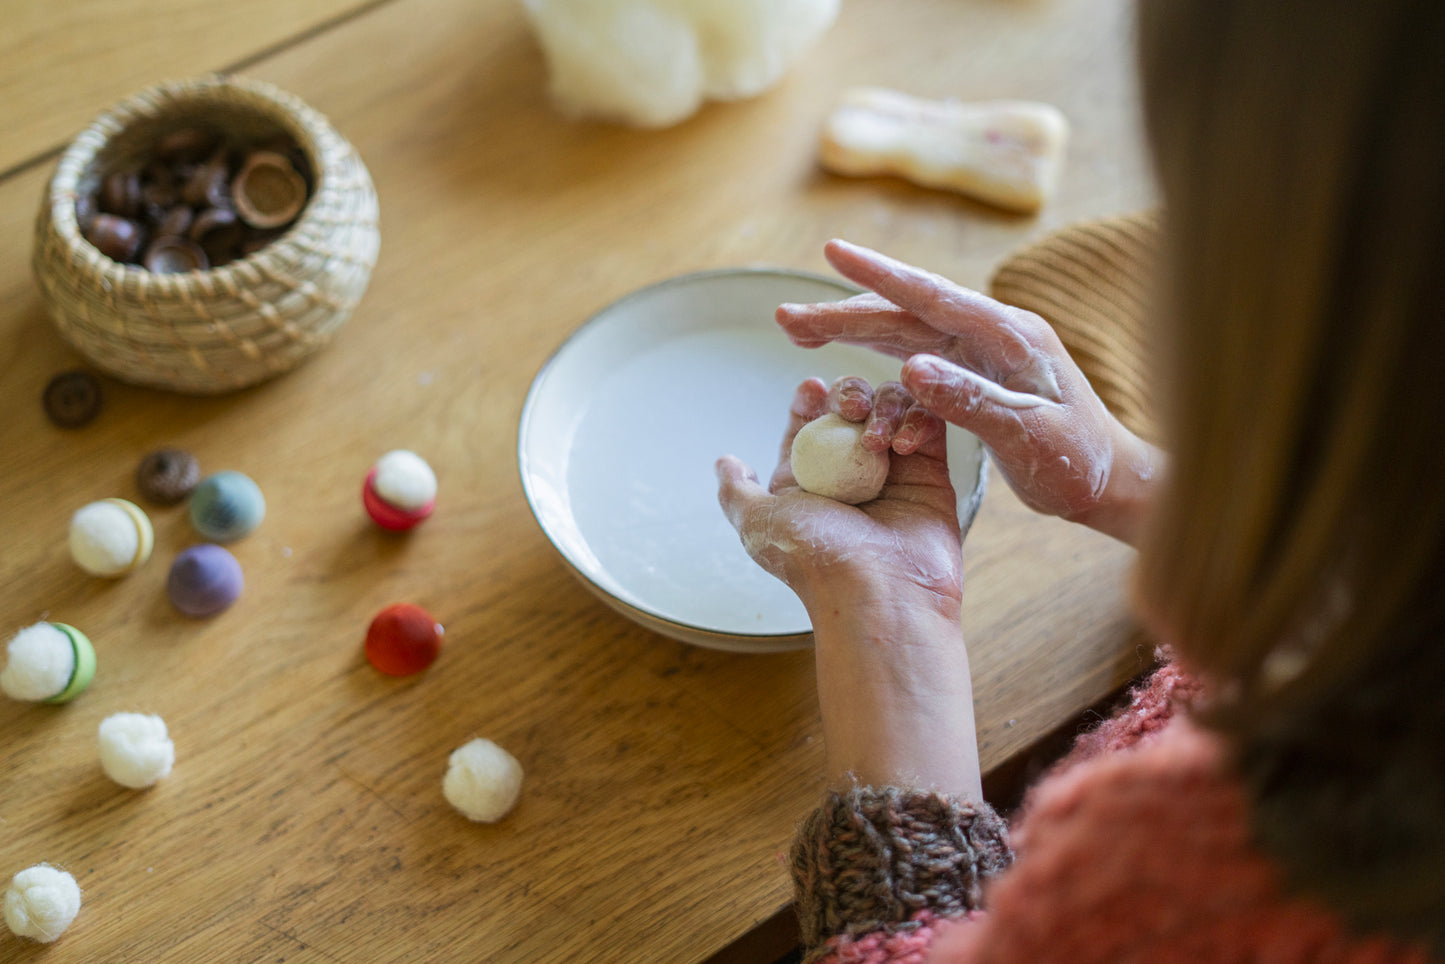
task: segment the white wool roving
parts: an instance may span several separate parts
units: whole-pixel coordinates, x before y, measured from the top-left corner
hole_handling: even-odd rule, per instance
[[[134,789],[149,787],[170,773],[174,763],[175,751],[164,722],[160,716],[135,713],[118,713],[105,718],[99,726],[98,739],[100,761],[105,774],[122,786]]]
[[[438,485],[435,473],[425,460],[415,453],[407,450],[393,450],[386,453],[375,463],[373,485],[377,494],[389,504],[405,511],[414,512],[423,508],[436,498]]]
[[[4,918],[9,929],[17,936],[47,943],[54,941],[67,929],[77,915],[81,904],[81,892],[73,876],[67,872],[43,863],[21,871],[14,876],[4,897]]]
[[[27,701],[40,701],[48,699],[65,690],[75,670],[75,652],[69,636],[49,622],[40,622],[19,631],[7,644],[5,669],[0,674],[0,688],[12,699]]]
[[[704,99],[733,100],[755,96],[775,84],[796,59],[835,21],[841,0],[522,0],[547,58],[553,98],[567,112],[619,120],[645,127],[665,127],[694,114]]]
[[[451,753],[443,785],[443,794],[449,803],[472,821],[497,822],[512,809],[518,799],[524,774],[520,762],[491,740],[476,738]]]

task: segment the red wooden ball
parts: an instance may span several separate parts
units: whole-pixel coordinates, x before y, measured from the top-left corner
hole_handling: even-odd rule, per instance
[[[411,675],[425,669],[433,663],[439,655],[444,629],[432,616],[419,606],[407,603],[400,603],[386,607],[374,618],[367,631],[365,643],[366,656],[373,666],[382,673],[394,676]]]
[[[366,511],[377,524],[391,531],[403,531],[412,528],[431,515],[435,507],[435,499],[412,513],[386,502],[375,490],[374,483],[376,472],[374,467],[366,476],[363,488],[362,497]]]

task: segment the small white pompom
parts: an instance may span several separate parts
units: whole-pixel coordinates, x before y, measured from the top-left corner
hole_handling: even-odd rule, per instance
[[[169,737],[165,723],[160,716],[135,713],[117,713],[101,721],[98,734],[99,755],[103,771],[114,781],[129,788],[141,789],[152,785],[170,773],[175,759],[174,745]]]
[[[415,453],[407,450],[394,450],[385,454],[375,463],[374,470],[373,486],[377,494],[390,505],[407,512],[416,512],[435,500],[438,486],[434,472],[427,462]]]
[[[127,574],[147,561],[153,549],[154,535],[148,516],[137,506],[123,499],[111,498],[87,504],[75,512],[71,520],[68,541],[72,558],[84,570],[92,575],[115,578]]]
[[[5,669],[0,674],[0,688],[13,699],[27,701],[44,701],[65,690],[75,669],[75,653],[70,638],[50,622],[40,622],[19,631],[7,644]]]
[[[473,821],[497,822],[512,809],[519,797],[524,773],[520,763],[506,751],[490,740],[476,738],[451,753],[443,785],[444,796],[455,808]]]
[[[43,863],[21,871],[14,876],[4,897],[4,915],[7,926],[17,936],[47,943],[54,941],[67,929],[77,915],[81,904],[81,892],[73,876],[67,872]]]
[[[887,477],[890,464],[889,450],[872,451],[862,447],[861,439],[865,424],[849,422],[833,412],[806,424],[796,435],[791,450],[791,466],[799,486],[806,491],[849,504],[858,504],[878,498]]]

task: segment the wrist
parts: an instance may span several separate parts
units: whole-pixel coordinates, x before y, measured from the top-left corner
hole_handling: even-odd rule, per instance
[[[1074,520],[1132,546],[1136,544],[1154,499],[1166,458],[1161,450],[1139,438],[1115,421],[1113,456],[1108,480],[1104,490],[1095,506]]]
[[[958,602],[915,588],[911,590],[879,581],[866,580],[839,589],[809,609],[813,618],[818,686],[830,778],[837,786],[852,783],[924,788],[980,800],[981,795],[969,667],[959,620]]]

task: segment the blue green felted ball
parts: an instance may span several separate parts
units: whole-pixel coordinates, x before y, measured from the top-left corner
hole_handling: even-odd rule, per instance
[[[193,525],[202,535],[215,542],[228,542],[241,538],[253,531],[261,522],[265,514],[265,501],[259,486],[246,475],[233,471],[222,471],[204,479],[191,494],[189,513]]]

